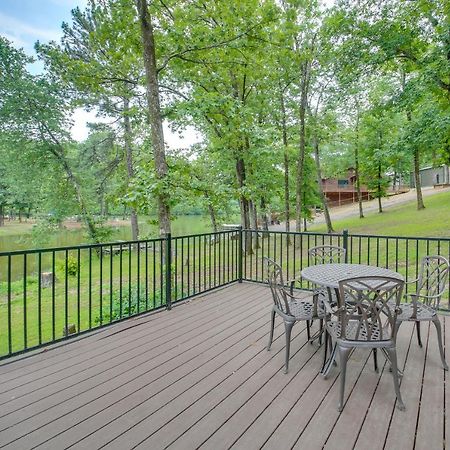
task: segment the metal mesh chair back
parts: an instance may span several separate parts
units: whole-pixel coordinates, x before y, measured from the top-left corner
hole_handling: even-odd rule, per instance
[[[269,285],[271,291],[274,304],[280,311],[286,314],[291,315],[288,302],[286,293],[284,289],[284,283],[281,266],[274,261],[269,258],[264,257],[264,262],[266,269],[266,281]]]
[[[369,342],[395,340],[396,320],[404,285],[404,281],[395,278],[370,276],[372,277],[361,277],[343,280],[339,284],[338,310],[340,325],[340,337],[345,340]]]
[[[318,246],[311,248],[308,252],[311,259],[313,260],[314,264],[322,264],[341,263],[345,263],[346,249],[338,246],[324,245],[322,246]]]
[[[422,302],[436,309],[439,307],[441,297],[445,290],[448,278],[450,265],[447,259],[441,256],[426,256],[422,259],[416,294],[422,296]]]

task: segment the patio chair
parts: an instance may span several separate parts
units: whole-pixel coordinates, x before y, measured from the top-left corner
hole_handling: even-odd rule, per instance
[[[329,245],[315,246],[308,250],[308,253],[314,265],[319,264],[344,263],[345,261],[346,253],[346,249],[342,247]],[[336,303],[336,295],[334,290],[330,290],[325,287],[318,287],[313,288],[313,297],[315,304],[320,305],[323,309],[323,301],[326,300],[334,304]],[[319,342],[321,345],[323,326],[323,318],[320,322],[318,334],[309,342],[312,342],[317,337],[319,338]],[[293,294],[293,290],[296,280],[292,280],[290,283],[290,293]],[[309,330],[311,323],[307,324]]]
[[[424,321],[430,321],[434,324],[436,328],[441,359],[444,370],[448,370],[448,366],[446,362],[442,341],[442,332],[440,320],[437,314],[441,298],[444,292],[450,269],[450,265],[447,259],[441,256],[425,256],[422,260],[418,279],[412,280],[407,284],[417,283],[416,292],[406,295],[411,297],[411,302],[403,303],[400,305],[402,312],[397,316],[398,328],[403,321],[414,321],[416,325],[418,344],[422,347],[420,328],[420,323]]]
[[[323,303],[329,314],[326,324],[327,333],[336,347],[336,351],[339,356],[340,368],[340,393],[338,410],[342,411],[344,404],[345,381],[347,362],[351,350],[356,348],[381,349],[391,364],[395,391],[397,398],[397,405],[401,411],[405,409],[400,392],[396,350],[397,316],[400,311],[399,306],[405,282],[394,278],[382,277],[360,277],[340,281],[339,286],[339,295],[337,299],[337,309],[333,310],[327,302]]]
[[[288,373],[290,349],[291,332],[295,323],[299,321],[306,321],[308,327],[310,321],[316,318],[324,318],[324,309],[316,307],[313,301],[303,298],[299,298],[292,295],[285,289],[285,285],[283,279],[281,266],[272,260],[265,257],[264,260],[266,265],[267,281],[271,290],[273,301],[273,307],[271,313],[271,326],[267,350],[270,350],[273,339],[274,328],[275,324],[275,317],[277,314],[283,319],[285,328],[286,347],[285,368],[285,373]],[[310,338],[308,333],[308,339]]]

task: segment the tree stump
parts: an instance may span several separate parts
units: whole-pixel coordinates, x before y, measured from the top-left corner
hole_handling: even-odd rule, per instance
[[[42,272],[41,275],[41,285],[44,289],[45,288],[52,286],[53,282],[56,282],[56,279],[53,272]]]

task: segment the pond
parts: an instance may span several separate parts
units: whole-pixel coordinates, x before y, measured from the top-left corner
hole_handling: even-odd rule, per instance
[[[45,242],[35,243],[31,238],[30,227],[27,227],[25,232],[18,231],[16,235],[10,232],[6,235],[2,235],[2,228],[0,228],[0,252],[38,248],[71,246],[88,243],[85,232],[81,229],[64,229],[45,239]],[[208,232],[212,231],[210,221],[208,217],[197,215],[181,215],[172,221],[172,235],[176,236]],[[129,225],[124,225],[121,220],[117,226],[112,222],[113,233],[112,237],[107,241],[131,240],[131,229]],[[156,225],[150,224],[148,220],[139,223],[141,238],[158,237],[158,229]]]

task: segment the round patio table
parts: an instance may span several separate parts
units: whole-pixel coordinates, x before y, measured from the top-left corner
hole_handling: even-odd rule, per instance
[[[338,290],[339,286],[339,282],[345,279],[357,277],[372,276],[379,276],[395,278],[403,281],[404,277],[400,274],[392,270],[369,265],[357,264],[336,263],[334,264],[320,264],[307,267],[301,271],[301,277],[306,280],[311,282],[314,284]]]
[[[306,280],[316,285],[327,287],[329,297],[331,300],[331,289],[335,289],[336,297],[339,296],[339,282],[346,279],[358,277],[373,276],[378,276],[394,278],[404,281],[404,277],[400,274],[392,270],[375,266],[359,264],[336,263],[332,264],[320,264],[307,267],[301,271],[301,277]],[[336,358],[336,345],[335,345],[328,360],[324,362],[321,372],[324,377],[327,377]],[[325,350],[325,360],[326,358],[326,348]],[[327,346],[326,341],[324,346]]]

